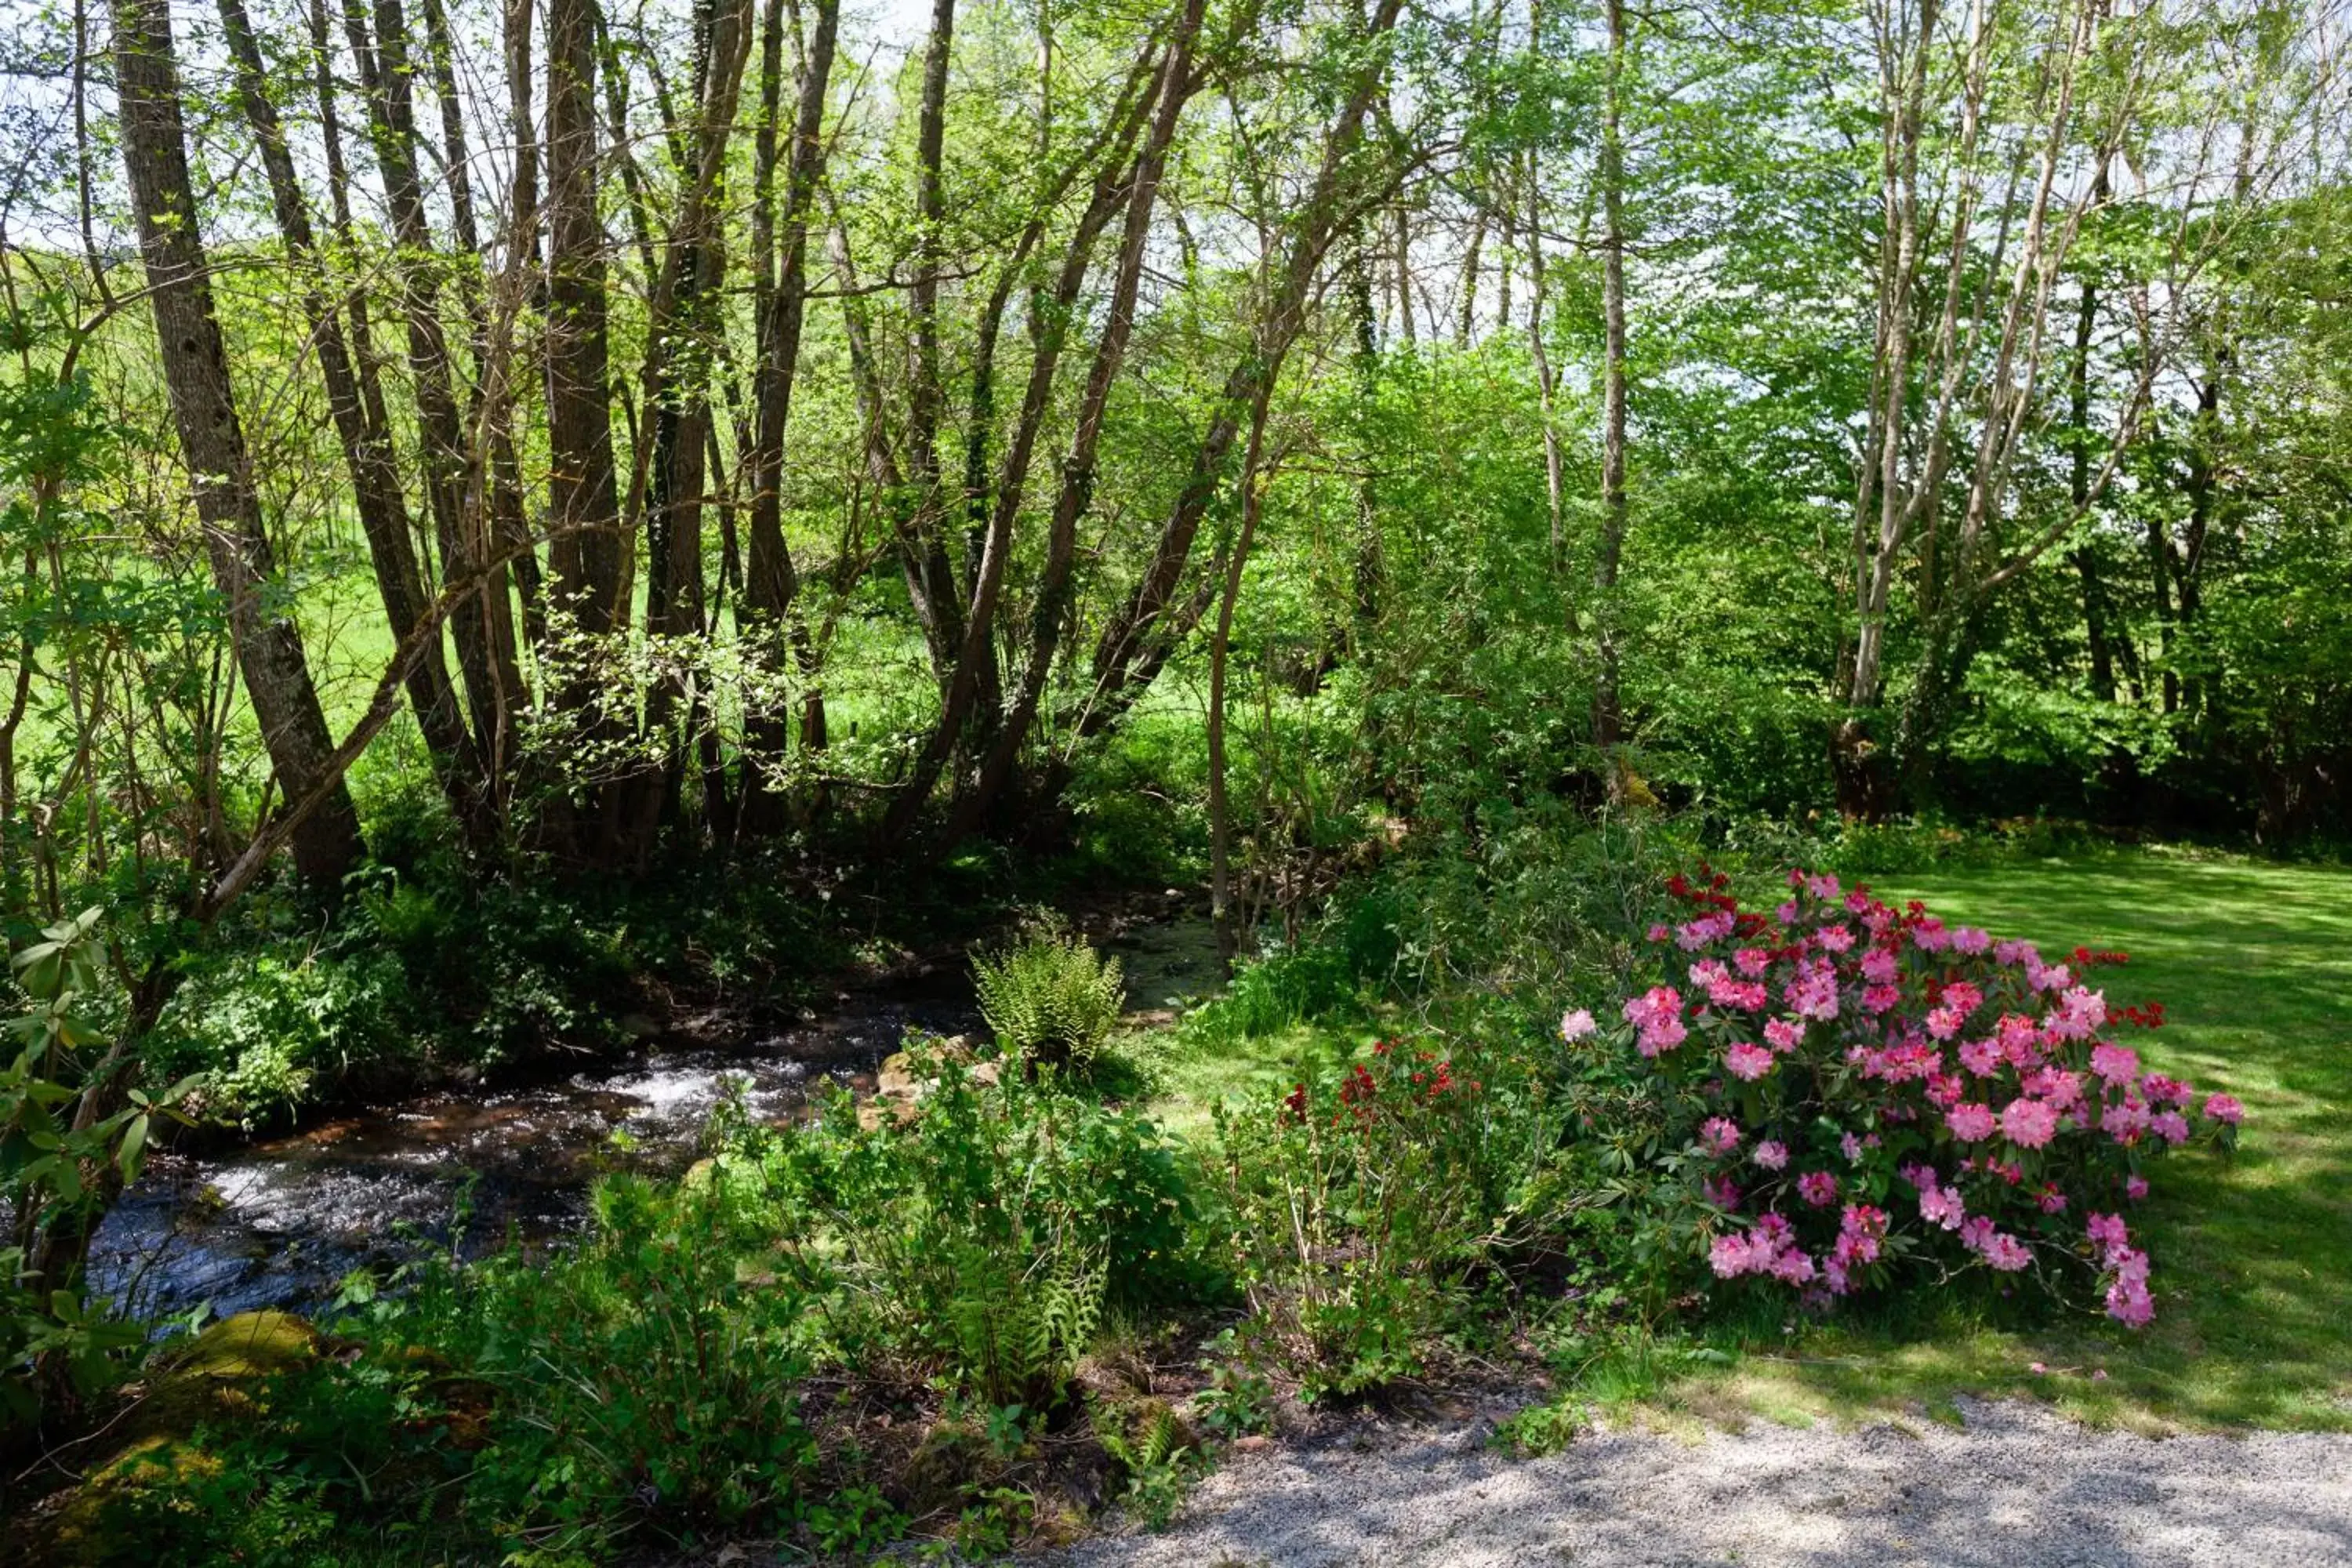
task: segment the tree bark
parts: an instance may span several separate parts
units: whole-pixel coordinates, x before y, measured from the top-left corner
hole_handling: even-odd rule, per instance
[[[1327,132],[1322,163],[1313,187],[1297,212],[1291,246],[1256,331],[1252,350],[1229,372],[1216,412],[1197,445],[1185,482],[1161,527],[1160,535],[1141,577],[1105,627],[1095,650],[1093,691],[1081,732],[1098,734],[1125,712],[1146,668],[1155,671],[1166,654],[1153,655],[1143,646],[1170,605],[1202,519],[1225,479],[1235,440],[1263,398],[1270,396],[1283,360],[1304,325],[1306,304],[1349,197],[1370,198],[1354,189],[1352,161],[1363,139],[1365,120],[1386,76],[1386,52],[1375,46],[1350,85],[1350,90]],[[1402,0],[1381,0],[1366,27],[1375,44],[1394,27]]]
[[[1239,946],[1239,934],[1233,918],[1230,813],[1225,744],[1226,685],[1231,629],[1240,589],[1262,507],[1264,485],[1259,474],[1265,422],[1263,411],[1254,419],[1242,468],[1243,507],[1241,524],[1228,562],[1210,646],[1210,688],[1207,717],[1208,790],[1212,838],[1211,920],[1220,963],[1229,973]]]
[[[799,585],[782,523],[782,488],[785,443],[804,315],[809,214],[824,158],[821,124],[835,51],[840,0],[817,0],[814,26],[805,47],[785,164],[782,210],[775,208],[776,122],[781,96],[784,5],[771,0],[763,27],[761,79],[762,112],[756,147],[753,221],[754,311],[757,349],[754,375],[755,439],[747,464],[752,473],[746,574],[740,615],[762,669],[782,668],[788,622]],[[741,785],[748,822],[754,827],[772,826],[773,795],[760,779],[760,763],[784,752],[786,718],[763,708],[746,716],[751,756]],[[805,740],[823,735],[822,696],[813,689],[807,700],[817,704],[814,724],[803,726]]]
[[[488,553],[486,537],[465,506],[470,462],[462,433],[449,349],[440,317],[440,291],[446,258],[437,250],[429,226],[418,170],[412,79],[415,70],[400,0],[374,0],[374,38],[360,0],[343,0],[344,23],[368,107],[372,138],[400,254],[397,263],[427,499],[446,580],[474,580]],[[479,589],[450,627],[477,742],[486,768],[496,772],[505,760],[499,742],[512,731],[516,678],[501,672],[501,642],[508,668],[512,668],[511,627],[499,637],[504,595],[502,574],[498,595]]]
[[[1623,0],[1604,0],[1608,51],[1599,177],[1603,217],[1602,259],[1604,326],[1601,493],[1601,527],[1594,574],[1598,658],[1592,730],[1595,745],[1607,753],[1621,743],[1622,726],[1617,594],[1628,513],[1626,488],[1627,354],[1624,271],[1622,97],[1626,32]],[[1610,767],[1612,792],[1624,775],[1622,767]]]
[[[192,193],[173,31],[166,0],[113,0],[120,123],[167,393],[202,525],[215,583],[228,604],[232,639],[265,746],[289,800],[307,796],[329,779],[333,748],[297,626],[285,606],[271,603],[275,568],[235,404]],[[333,775],[320,805],[302,821],[290,844],[299,874],[332,889],[364,852],[355,808],[339,775]]]
[[[386,435],[370,422],[310,217],[277,110],[268,93],[265,67],[243,0],[217,0],[226,39],[236,68],[239,101],[257,141],[270,188],[274,215],[289,262],[300,278],[301,308],[310,332],[388,626],[396,641],[408,636],[424,616],[425,603],[395,455]],[[479,762],[437,644],[416,665],[406,684],[410,703],[451,809],[478,845],[495,827],[486,816]]]
[[[1083,389],[1049,528],[1046,558],[1033,618],[1030,653],[1010,712],[982,762],[975,788],[958,806],[948,833],[950,841],[970,830],[979,809],[1000,789],[1015,754],[1004,739],[1033,721],[1057,646],[1075,562],[1076,524],[1091,504],[1098,439],[1108,401],[1130,337],[1150,226],[1171,145],[1191,90],[1191,58],[1205,9],[1204,0],[1189,0],[1179,16],[1156,86],[1151,129],[1126,184],[1127,214],[1105,324]],[[886,820],[885,835],[903,833],[928,797],[963,726],[989,647],[1003,576],[1030,457],[1096,239],[1117,206],[1116,151],[1107,161],[1068,248],[1034,355],[1029,386],[983,545],[979,580],[938,723]]]
[[[938,306],[942,257],[944,118],[956,0],[934,0],[919,108],[914,193],[916,269],[909,293],[910,362],[908,372],[907,451],[912,506],[902,530],[909,586],[917,595],[936,676],[946,688],[963,639],[964,615],[941,523],[948,498],[942,490],[939,439],[943,404],[938,329]]]

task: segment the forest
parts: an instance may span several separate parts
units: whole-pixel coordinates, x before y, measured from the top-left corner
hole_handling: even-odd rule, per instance
[[[1568,1391],[1505,1424],[1528,1453],[1582,1429],[1594,1366],[1633,1400],[1733,1357],[1795,1286],[1837,1337],[2211,1334],[2277,1301],[2156,1309],[2144,1250],[2081,1219],[2177,1143],[2176,1253],[2221,1269],[2345,1151],[2294,1110],[2352,1107],[2306,989],[2347,980],[2325,921],[2352,818],[2352,139],[2340,0],[19,0],[0,37],[0,910],[14,958],[0,1145],[0,1512],[23,1518],[0,1562],[698,1562],[730,1541],[853,1555],[906,1540],[971,1558],[1067,1539],[1106,1505],[1165,1521],[1220,1448],[1314,1410],[1509,1361]],[[2352,1369],[2341,1331],[2242,1344],[2230,1394],[2124,1373],[2101,1400],[2340,1430]],[[291,1198],[254,1194],[331,1146],[344,1232],[252,1229],[233,1276],[157,1260]],[[486,1118],[427,1187],[348,1130],[455,1125]],[[2227,1047],[2189,1004],[2230,943],[2275,986],[2215,991],[2262,1042]],[[560,1100],[566,1165],[546,1212],[512,1206]],[[2173,979],[2194,1048],[2112,1037],[2167,1021],[2140,978]],[[1937,1054],[1983,1007],[1982,1108]],[[698,1075],[689,1119],[643,1119],[680,1060]],[[1777,1174],[1748,1194],[1710,1165],[1738,1147]],[[1792,1251],[1825,1193],[1869,1199]],[[2338,1208],[2316,1280],[2352,1280]],[[1843,1175],[1765,1163],[1815,1140]],[[2155,961],[2094,976],[2121,931]]]

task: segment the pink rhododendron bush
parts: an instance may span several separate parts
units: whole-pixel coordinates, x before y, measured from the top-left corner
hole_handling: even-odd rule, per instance
[[[2068,1299],[2095,1293],[2111,1317],[2138,1327],[2153,1318],[2148,1258],[2127,1218],[2158,1157],[2195,1139],[2230,1145],[2242,1113],[2237,1100],[2146,1069],[2121,1031],[2161,1026],[2162,1005],[2115,1006],[2094,973],[2126,957],[2081,950],[2052,963],[2030,944],[1947,923],[1915,901],[1897,910],[1827,874],[1789,873],[1790,897],[1770,913],[1741,910],[1721,876],[1669,882],[1689,918],[1649,933],[1669,956],[1665,982],[1622,1001],[1604,1022],[1580,1009],[1561,1021],[1571,1047],[1614,1053],[1664,1100],[1681,1108],[1673,1126],[1691,1138],[1659,1159],[1700,1210],[1697,1236],[1717,1289],[1787,1290],[1819,1307],[1866,1291],[1980,1271],[2003,1286],[2031,1279]]]

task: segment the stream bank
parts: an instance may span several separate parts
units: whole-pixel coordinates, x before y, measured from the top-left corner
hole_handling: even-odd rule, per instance
[[[982,1031],[965,947],[906,959],[882,971],[844,979],[824,1002],[766,1019],[713,1007],[645,1025],[646,1047],[625,1058],[584,1059],[574,1072],[544,1058],[509,1075],[349,1111],[286,1134],[197,1152],[159,1152],[100,1226],[90,1262],[98,1290],[149,1321],[184,1316],[202,1306],[216,1317],[274,1307],[306,1313],[329,1304],[354,1268],[381,1272],[439,1248],[474,1257],[506,1245],[558,1246],[588,1224],[591,1184],[607,1171],[678,1172],[697,1155],[710,1113],[731,1093],[755,1121],[790,1122],[826,1084],[871,1094],[879,1065],[914,1031],[944,1037]],[[1164,1023],[1184,1001],[1213,990],[1218,972],[1210,925],[1179,889],[1081,912],[1074,923],[1124,964],[1130,1021]]]

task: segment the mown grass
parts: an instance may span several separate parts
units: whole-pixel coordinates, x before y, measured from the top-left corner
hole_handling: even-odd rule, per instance
[[[2238,1426],[2352,1430],[2352,872],[2146,852],[2039,861],[1890,879],[1880,893],[1925,900],[1942,913],[2061,951],[2080,944],[2127,952],[2126,965],[2095,972],[2115,1002],[2165,1001],[2171,1023],[2135,1040],[2151,1065],[2244,1100],[2248,1121],[2234,1157],[2189,1152],[2158,1167],[2151,1197],[2131,1218],[2154,1257],[2158,1321],[2137,1334],[2090,1315],[2025,1331],[2000,1329],[1948,1304],[1920,1303],[1874,1325],[1799,1330],[1784,1349],[1749,1347],[1731,1369],[1677,1379],[1654,1401],[1658,1410],[1717,1417],[1852,1418],[1906,1406],[1936,1415],[1960,1394],[2041,1397],[2087,1421],[2146,1427]]]

